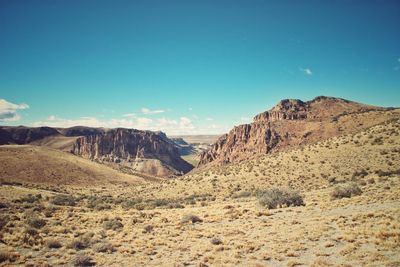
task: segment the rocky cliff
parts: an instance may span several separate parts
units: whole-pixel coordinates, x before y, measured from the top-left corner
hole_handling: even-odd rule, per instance
[[[386,108],[375,107],[338,98],[319,96],[310,101],[304,102],[297,99],[286,99],[281,101],[271,109],[265,112],[259,114],[254,117],[253,123],[234,127],[229,133],[222,136],[218,139],[211,149],[202,153],[200,157],[199,167],[212,162],[219,164],[223,164],[231,162],[240,161],[257,155],[269,153],[273,151],[289,147],[316,142],[322,140],[346,133],[351,133],[374,125],[386,119],[386,116],[382,116],[379,112],[383,112]]]
[[[157,133],[149,131],[141,131],[133,129],[127,129],[120,128],[108,130],[103,133],[79,137],[73,146],[71,152],[77,155],[103,163],[115,165],[117,164],[127,170],[145,173],[158,176],[162,176],[177,175],[185,173],[191,170],[192,166],[180,158],[179,150],[172,141],[171,141],[162,133]]]

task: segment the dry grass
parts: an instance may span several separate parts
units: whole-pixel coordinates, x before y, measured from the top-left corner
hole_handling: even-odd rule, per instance
[[[400,128],[397,122],[378,126],[365,131],[328,140],[320,143],[261,157],[237,164],[200,170],[177,179],[137,185],[116,184],[81,186],[24,183],[20,184],[1,184],[0,189],[1,212],[0,217],[0,265],[49,265],[62,266],[95,264],[101,266],[286,266],[396,266],[400,261],[399,244],[400,236],[400,177],[397,171],[400,161]],[[291,188],[298,191],[306,205],[294,206],[283,203],[282,208],[267,210],[258,204],[257,193],[272,188]],[[338,186],[342,187],[353,182],[362,190],[362,194],[355,197],[330,200],[331,192]],[[73,196],[74,206],[68,201],[53,202],[59,196]],[[27,224],[29,217],[45,221],[41,227],[34,227],[37,223]],[[378,136],[382,142],[373,142]],[[329,177],[335,177],[334,183]]]

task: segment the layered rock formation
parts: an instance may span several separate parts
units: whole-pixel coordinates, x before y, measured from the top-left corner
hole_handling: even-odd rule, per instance
[[[142,172],[153,175],[160,176],[177,175],[185,173],[191,170],[192,166],[180,158],[179,149],[162,133],[157,133],[149,131],[141,131],[133,129],[127,129],[119,128],[106,131],[104,133],[80,137],[76,141],[71,151],[73,153],[89,159],[98,161],[104,163],[117,164],[136,172]]]
[[[220,137],[210,150],[203,152],[200,157],[199,167],[212,162],[219,164],[223,164],[231,162],[240,161],[257,155],[269,153],[273,151],[293,146],[315,142],[336,136],[341,134],[350,133],[369,127],[388,118],[378,114],[386,108],[374,107],[338,98],[320,96],[310,101],[304,102],[297,99],[286,99],[281,101],[271,109],[265,112],[259,114],[254,117],[253,123],[234,127],[229,133]]]

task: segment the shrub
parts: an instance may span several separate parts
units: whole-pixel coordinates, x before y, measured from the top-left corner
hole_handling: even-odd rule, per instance
[[[359,171],[355,171],[352,176],[353,181],[354,180],[358,178],[357,177],[363,178],[368,175],[368,172],[364,169],[363,169]]]
[[[331,197],[334,199],[349,198],[353,196],[360,195],[362,194],[362,191],[356,183],[351,183],[346,185],[335,187],[334,189],[331,193]]]
[[[52,239],[48,239],[50,240],[47,240],[45,244],[47,245],[45,246],[51,249],[57,249],[62,247],[61,241],[60,243],[58,240]]]
[[[94,245],[93,249],[95,252],[110,253],[114,252],[117,250],[114,247],[114,246],[107,242],[103,242],[105,243],[98,243]]]
[[[103,227],[107,230],[117,230],[124,227],[123,226],[123,225],[118,219],[114,218],[115,219],[105,220],[103,223]]]
[[[97,210],[104,210],[111,209],[111,205],[107,203],[105,203],[103,199],[99,198],[93,198],[89,199],[87,206],[89,208]]]
[[[10,220],[10,218],[8,216],[4,215],[0,215],[0,231],[5,227]]]
[[[92,258],[82,253],[81,253],[77,255],[76,256],[73,262],[74,267],[75,266],[94,266],[95,264],[95,263]]]
[[[50,202],[55,205],[66,206],[74,206],[76,205],[76,201],[74,197],[71,195],[57,195],[53,197]]]
[[[42,239],[39,234],[37,230],[33,228],[30,227],[25,229],[24,234],[22,241],[23,243],[31,246],[40,244],[42,243]]]
[[[40,194],[33,196],[35,195],[29,194],[25,196],[22,196],[19,200],[18,198],[17,202],[28,203],[33,203],[37,202],[41,199],[41,195]]]
[[[0,263],[7,262],[5,261],[13,262],[20,256],[16,254],[8,251],[0,251]]]
[[[379,177],[390,176],[394,174],[400,175],[400,169],[396,170],[390,171],[386,171],[380,170],[376,171],[376,172]]]
[[[125,209],[128,209],[135,208],[136,205],[141,203],[144,200],[140,199],[128,199],[127,201],[123,202],[121,206]]]
[[[148,225],[144,227],[143,233],[149,233],[153,231],[154,227],[152,225]]]
[[[46,221],[43,219],[36,217],[31,217],[27,219],[27,224],[32,227],[38,229],[39,229],[45,226],[46,225]]]
[[[92,237],[91,233],[87,233],[89,234],[85,234],[83,237],[76,239],[72,240],[67,246],[67,248],[72,248],[76,250],[81,250],[89,247],[91,243],[91,237]]]
[[[264,191],[258,192],[257,196],[258,200],[261,205],[270,209],[274,209],[280,207],[301,206],[305,206],[302,196],[298,192],[288,189],[284,189],[274,188]]]
[[[213,238],[210,240],[211,244],[215,245],[219,245],[222,244],[222,240],[218,238]]]
[[[193,224],[198,222],[202,222],[203,220],[198,217],[199,216],[188,214],[190,215],[184,215],[181,220],[182,223],[186,223],[189,222],[193,223]]]
[[[54,213],[57,209],[53,206],[48,206],[50,207],[45,208],[43,212],[43,214],[44,214],[46,218],[48,218],[52,217]]]

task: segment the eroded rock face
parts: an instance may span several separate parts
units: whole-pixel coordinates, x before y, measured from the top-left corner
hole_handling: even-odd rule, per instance
[[[338,122],[338,118],[347,114],[353,114],[384,110],[384,108],[370,106],[338,98],[319,96],[312,100],[306,102],[296,99],[286,99],[281,101],[271,109],[265,112],[259,114],[254,117],[253,123],[234,127],[229,133],[220,137],[210,150],[203,152],[200,156],[200,161],[198,166],[202,166],[211,162],[218,164],[222,164],[244,160],[257,155],[269,153],[275,150],[293,146],[315,142],[371,126],[379,121],[367,120],[360,123],[349,121]]]
[[[104,133],[80,137],[76,141],[71,152],[82,157],[98,161],[103,163],[118,164],[133,171],[142,172],[153,175],[160,176],[176,175],[185,173],[191,170],[192,166],[180,158],[179,152],[176,146],[162,133],[157,133],[149,131],[143,131],[132,129],[117,128],[106,131]]]
[[[308,104],[300,100],[294,99],[287,99],[280,101],[281,102],[270,110],[262,113],[254,117],[254,121],[257,122],[275,121],[282,120],[290,120],[305,119],[307,118],[307,114],[310,108]]]

